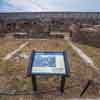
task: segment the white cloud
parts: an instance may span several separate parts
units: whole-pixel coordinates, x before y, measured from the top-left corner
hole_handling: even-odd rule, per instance
[[[66,6],[70,5],[74,5],[75,3],[78,4],[80,0],[75,0],[78,2],[73,2],[73,0],[68,1],[70,0],[19,0],[21,1],[17,0],[3,0],[14,7],[13,10],[14,8],[18,9],[19,12],[19,10],[26,11],[55,11],[53,10],[57,11],[58,9],[58,11],[63,10],[61,11],[66,10],[66,8],[65,10]]]
[[[5,1],[7,4],[12,5],[12,8],[9,9],[9,11],[13,11],[11,10],[16,11],[100,11],[100,5],[99,7],[100,1],[100,0],[2,0]]]
[[[19,0],[21,1],[17,0],[6,0],[4,1],[8,3],[8,4],[13,6],[12,10],[14,8],[18,9],[19,12],[19,10],[24,11],[41,11],[41,8],[40,8],[35,4],[34,3],[32,0]]]

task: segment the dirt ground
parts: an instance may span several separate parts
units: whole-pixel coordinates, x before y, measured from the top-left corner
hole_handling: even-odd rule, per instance
[[[67,98],[80,98],[80,94],[84,86],[87,82],[88,79],[93,79],[95,75],[94,71],[90,67],[86,66],[73,50],[70,47],[66,41],[59,39],[54,39],[42,40],[38,39],[30,40],[24,40],[6,39],[0,39],[0,91],[1,97],[0,95],[0,100],[64,100]],[[21,58],[19,58],[15,59],[14,57],[7,61],[3,61],[2,59],[5,55],[14,50],[21,44],[25,42],[25,41],[29,41],[29,45],[28,45],[23,49],[20,51],[23,53],[30,54],[32,50],[35,50],[60,51],[66,50],[68,52],[70,64],[70,68],[71,76],[68,78],[66,77],[65,91],[63,95],[62,96],[59,92],[60,81],[60,77],[54,76],[39,76],[37,77],[38,89],[38,93],[36,94],[30,95],[24,95],[24,93],[31,93],[32,91],[31,83],[31,79],[27,77],[26,76],[26,71],[28,64],[28,60]],[[76,44],[79,47],[86,52],[86,54],[92,57],[95,62],[98,66],[99,68],[100,62],[99,63],[100,56],[100,48],[91,47],[86,45]],[[100,90],[99,88],[100,86],[90,86],[89,88],[83,96],[82,98],[95,98],[100,97]],[[11,93],[14,94],[15,92],[18,93],[22,93],[23,95],[13,95],[11,96],[7,94]]]

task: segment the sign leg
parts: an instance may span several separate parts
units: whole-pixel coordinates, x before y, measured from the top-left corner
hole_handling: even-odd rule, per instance
[[[37,87],[36,80],[36,76],[34,75],[32,75],[32,85],[33,91],[37,91]]]
[[[60,92],[63,93],[64,93],[64,89],[65,81],[65,76],[63,76],[61,77],[61,81]]]

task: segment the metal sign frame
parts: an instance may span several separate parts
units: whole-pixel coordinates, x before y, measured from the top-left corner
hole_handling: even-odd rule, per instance
[[[60,52],[52,51],[35,51],[33,50],[30,57],[29,61],[29,65],[27,70],[27,74],[28,76],[35,75],[64,75],[69,76],[70,72],[69,63],[67,55],[67,52],[65,51]],[[34,61],[35,53],[48,53],[46,54],[50,53],[54,54],[59,53],[57,54],[61,53],[63,55],[64,59],[65,73],[32,73],[32,67],[35,67],[33,66],[32,66]]]

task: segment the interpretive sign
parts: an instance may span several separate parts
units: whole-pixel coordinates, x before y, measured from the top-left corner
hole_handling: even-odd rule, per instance
[[[27,71],[27,75],[32,77],[32,83],[33,91],[37,91],[36,76],[39,75],[60,75],[61,77],[61,83],[60,90],[62,94],[64,91],[65,78],[66,76],[68,77],[70,72],[69,69],[69,65],[66,52],[65,51],[63,52],[51,52],[45,51],[47,52],[39,51],[33,51],[31,54],[29,66]]]
[[[36,52],[36,51],[32,53],[31,69],[31,74],[61,74],[66,75],[67,67],[69,67],[68,64],[67,60],[64,54],[64,52]]]
[[[66,73],[65,69],[64,58],[63,53],[51,53],[47,52],[49,53],[35,53],[34,58],[34,60],[32,64],[32,73],[48,73],[46,74],[51,73],[58,73],[65,74]]]

